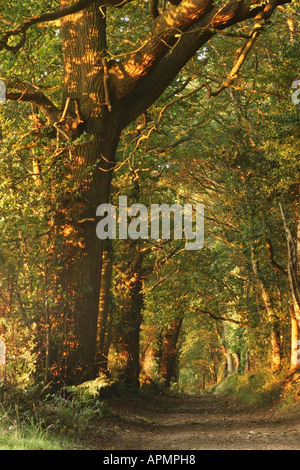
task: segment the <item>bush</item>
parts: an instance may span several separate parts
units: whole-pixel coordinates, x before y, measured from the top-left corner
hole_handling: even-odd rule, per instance
[[[235,396],[247,403],[256,406],[267,406],[279,403],[282,398],[283,388],[283,377],[280,375],[273,374],[267,371],[263,371],[255,374],[235,374],[227,378],[211,390],[217,393],[222,393]]]

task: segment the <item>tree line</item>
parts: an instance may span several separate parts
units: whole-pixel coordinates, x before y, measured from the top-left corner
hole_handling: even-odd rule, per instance
[[[1,140],[1,301],[1,336],[8,348],[7,378],[20,384],[33,380],[61,386],[80,383],[104,374],[135,388],[144,383],[171,385],[173,380],[185,386],[194,383],[203,388],[231,373],[258,370],[262,364],[273,370],[298,369],[300,309],[299,270],[299,110],[292,85],[299,76],[298,31],[299,19],[296,3],[273,0],[269,2],[187,0],[166,3],[81,1],[74,3],[64,0],[53,2],[30,2],[2,6],[1,18],[1,80],[5,81],[7,102],[0,110]],[[205,204],[205,243],[201,251],[185,251],[184,240],[100,239],[96,236],[96,208],[102,203],[117,204],[118,197],[126,194],[129,204]]]

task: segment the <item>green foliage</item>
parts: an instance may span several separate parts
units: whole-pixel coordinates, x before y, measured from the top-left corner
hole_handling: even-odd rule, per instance
[[[106,385],[105,379],[99,380],[83,384],[82,387],[75,387],[70,390],[63,390],[59,393],[48,393],[47,389],[31,386],[28,391],[21,390],[19,386],[14,387],[2,382],[0,389],[0,450],[64,450],[80,448],[79,438],[96,423],[101,427],[101,418],[105,415],[106,409],[103,403],[99,398],[99,390]]]
[[[291,84],[299,75],[299,44],[285,23],[289,14],[298,28],[299,18],[295,2],[283,12],[279,10],[272,18],[233,85],[216,98],[207,99],[207,88],[186,96],[205,82],[215,91],[231,69],[235,51],[240,45],[240,39],[216,35],[210,43],[191,60],[147,113],[146,123],[139,119],[123,132],[118,150],[111,202],[116,202],[117,194],[127,195],[129,202],[179,204],[200,202],[205,204],[205,247],[198,252],[187,252],[180,241],[116,241],[113,245],[113,278],[111,292],[111,330],[110,369],[119,374],[125,360],[119,343],[133,330],[128,320],[130,311],[135,306],[133,281],[140,275],[142,304],[141,357],[151,357],[151,377],[160,381],[160,347],[173,319],[184,317],[178,345],[178,384],[182,390],[197,390],[223,378],[225,371],[225,347],[231,354],[240,353],[244,369],[246,353],[250,352],[250,365],[255,370],[270,360],[270,324],[251,261],[252,246],[271,299],[280,333],[282,354],[288,357],[290,328],[289,319],[290,297],[285,280],[270,265],[265,244],[266,237],[271,238],[278,263],[286,268],[287,250],[278,201],[284,202],[294,232],[297,214],[296,205],[299,194],[299,108],[291,102]],[[64,217],[61,201],[66,201],[71,194],[81,195],[82,186],[78,178],[68,178],[62,152],[86,143],[89,137],[84,133],[75,141],[58,142],[53,128],[43,128],[37,133],[28,117],[42,118],[34,105],[9,102],[0,112],[1,143],[0,156],[0,289],[1,338],[5,339],[9,350],[5,379],[23,389],[44,380],[48,334],[50,326],[53,352],[64,361],[67,321],[64,310],[66,298],[60,285],[53,290],[52,280],[57,277],[64,261],[63,237],[55,232],[56,219]],[[60,32],[56,26],[44,28],[41,24],[30,29],[25,47],[15,56],[4,51],[1,55],[1,76],[38,85],[55,103],[60,104],[63,74]],[[123,9],[107,8],[108,59],[117,60],[136,48],[149,29],[147,2],[131,2]],[[71,434],[76,432],[75,425],[88,423],[93,416],[101,416],[101,406],[97,398],[107,381],[100,377],[96,380],[71,389],[72,399],[47,402],[47,412],[56,414],[55,428],[67,426]],[[16,5],[8,1],[3,5],[2,14],[15,26],[29,15],[57,7],[59,2],[27,0]],[[247,390],[258,399],[267,392],[267,378],[230,377],[228,386]],[[246,22],[233,29],[248,34],[253,22]],[[61,253],[53,252],[53,235],[60,241]],[[142,256],[139,270],[131,271],[138,253]],[[82,179],[91,176],[98,162],[86,169]],[[55,364],[51,372],[55,377],[59,365]],[[223,321],[228,325],[226,338],[223,329]],[[1,30],[7,26],[0,17]],[[33,173],[38,163],[41,173]]]
[[[74,393],[75,400],[77,403],[77,400],[82,401],[83,403],[99,396],[101,389],[108,387],[111,383],[105,375],[101,374],[100,376],[93,380],[87,381],[77,386],[70,386],[66,387],[66,391]]]
[[[219,385],[212,389],[217,393],[222,393],[235,396],[249,404],[260,407],[267,406],[278,405],[280,402],[283,389],[283,385],[282,381],[278,376],[276,377],[267,370],[251,375],[250,374],[240,375],[236,374],[228,378]]]
[[[20,450],[18,451],[27,450],[46,450],[50,451],[57,450],[73,450],[74,448],[72,443],[69,444],[64,438],[63,442],[55,437],[50,437],[48,432],[41,430],[34,425],[24,425],[20,427],[18,426],[10,425],[7,431],[6,427],[0,426],[0,431],[1,435],[0,440],[0,450]]]
[[[92,396],[87,394],[83,395],[75,394],[73,390],[71,395],[67,398],[52,395],[47,399],[45,400],[41,406],[40,415],[47,429],[51,430],[53,435],[59,435],[63,438],[72,439],[79,437],[85,433],[89,426],[94,425],[92,424],[104,416],[104,405],[99,399],[99,397]]]

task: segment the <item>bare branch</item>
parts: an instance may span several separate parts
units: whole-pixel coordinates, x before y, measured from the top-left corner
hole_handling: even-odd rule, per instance
[[[266,246],[267,248],[269,261],[272,267],[277,271],[287,276],[288,274],[287,270],[280,265],[275,261],[274,256],[272,244],[270,239],[267,236],[266,241]]]
[[[264,27],[267,23],[274,10],[279,3],[275,0],[271,0],[265,7],[263,11],[259,12],[255,18],[253,27],[249,38],[246,38],[243,44],[236,52],[236,58],[233,66],[225,81],[221,85],[215,92],[212,92],[212,96],[216,96],[220,94],[224,89],[232,85],[237,75],[260,34],[262,33]]]
[[[168,108],[177,102],[188,97],[193,94],[197,93],[199,91],[204,87],[207,89],[208,93],[208,97],[212,96],[211,95],[211,90],[209,85],[205,83],[202,84],[193,90],[191,90],[183,95],[182,95],[167,103],[162,109],[159,114],[157,125],[159,125],[163,116],[163,115],[167,108]]]
[[[194,308],[186,304],[182,303],[179,305],[190,310],[196,312],[202,313],[218,321],[219,320],[223,321],[230,322],[237,324],[244,327],[249,327],[250,325],[246,323],[236,320],[230,318],[217,315],[207,310],[197,307]]]
[[[115,69],[115,74],[124,78],[119,79],[116,88],[119,103],[124,102],[124,125],[126,126],[129,119],[134,119],[148,108],[167,87],[190,58],[217,33],[240,22],[257,16],[259,12],[264,11],[264,20],[268,19],[277,5],[290,2],[290,0],[272,0],[265,6],[256,6],[256,0],[230,0],[223,6],[216,5],[212,0],[182,0],[178,7],[170,7],[160,16],[155,21],[155,25],[149,37],[144,41],[144,45],[121,65],[120,70]],[[241,51],[239,61],[236,65],[238,71],[241,65],[242,58],[248,54],[249,43],[246,48]]]

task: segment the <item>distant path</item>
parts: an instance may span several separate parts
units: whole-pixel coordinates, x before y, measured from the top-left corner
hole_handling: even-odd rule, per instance
[[[156,397],[134,396],[109,401],[108,406],[114,415],[109,418],[105,418],[100,425],[102,429],[101,434],[93,437],[93,431],[89,436],[89,446],[99,450],[251,450],[300,450],[300,412],[280,413],[269,410],[263,411],[258,411],[234,399],[217,395],[204,394],[195,396],[179,395],[166,395]]]

